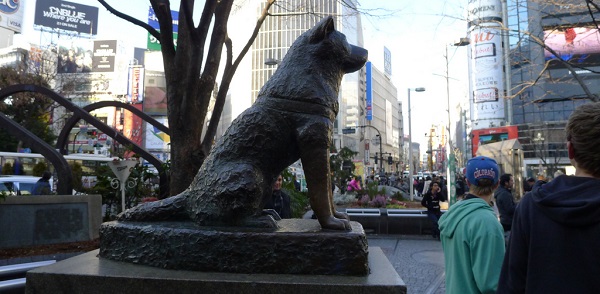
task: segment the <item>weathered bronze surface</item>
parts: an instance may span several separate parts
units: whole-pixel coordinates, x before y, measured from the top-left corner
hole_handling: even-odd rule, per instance
[[[200,226],[191,221],[179,222],[111,222],[103,224],[101,231],[101,242],[100,257],[169,269],[215,272],[326,275],[341,275],[364,276],[369,273],[367,240],[361,225],[356,222],[351,222],[353,229],[349,232],[345,231],[323,232],[316,220],[300,219],[284,219],[279,222],[280,228],[276,230],[241,227],[216,227]]]
[[[200,169],[190,187],[179,195],[157,202],[144,204],[126,211],[118,219],[122,221],[149,221],[183,219],[190,219],[201,225],[234,226],[275,226],[275,222],[268,216],[261,216],[261,211],[267,198],[271,196],[273,183],[278,173],[297,160],[301,158],[305,173],[311,206],[322,228],[337,230],[350,230],[351,226],[345,215],[334,211],[330,179],[329,152],[334,122],[338,109],[338,92],[343,75],[360,69],[367,60],[367,50],[349,44],[343,34],[335,30],[333,17],[328,17],[300,36],[291,47],[274,74],[261,90],[255,103],[235,120],[225,134],[220,138]]]
[[[359,223],[349,221],[346,215],[335,211],[330,187],[329,152],[334,122],[338,109],[338,93],[343,74],[359,70],[367,60],[367,51],[347,43],[345,36],[334,29],[334,18],[327,17],[313,28],[301,35],[291,47],[275,73],[262,89],[254,105],[239,116],[216,144],[188,189],[179,195],[162,200],[143,204],[122,213],[116,222],[106,223],[101,226],[100,257],[172,269],[248,273],[328,274],[335,275],[368,275],[368,246],[364,231]],[[276,222],[272,217],[261,213],[267,199],[271,197],[273,181],[282,170],[298,159],[302,159],[311,206],[318,220],[281,220]]]

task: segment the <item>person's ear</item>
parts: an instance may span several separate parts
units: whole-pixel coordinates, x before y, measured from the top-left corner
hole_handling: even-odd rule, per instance
[[[570,141],[567,141],[567,143],[568,155],[569,159],[574,159],[574,155],[575,151],[573,145]]]

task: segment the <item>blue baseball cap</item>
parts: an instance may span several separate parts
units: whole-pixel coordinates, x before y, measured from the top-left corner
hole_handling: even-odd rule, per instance
[[[490,179],[494,185],[499,182],[499,168],[495,160],[488,157],[482,156],[478,156],[468,160],[466,168],[466,176],[469,184],[473,185],[478,186],[479,179]]]

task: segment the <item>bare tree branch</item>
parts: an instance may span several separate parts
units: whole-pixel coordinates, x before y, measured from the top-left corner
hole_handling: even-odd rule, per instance
[[[141,27],[145,29],[153,36],[158,39],[160,39],[160,36],[158,32],[153,28],[149,25],[139,20],[121,12],[115,9],[111,6],[104,0],[98,0],[98,2],[110,12],[115,15],[121,18]]]

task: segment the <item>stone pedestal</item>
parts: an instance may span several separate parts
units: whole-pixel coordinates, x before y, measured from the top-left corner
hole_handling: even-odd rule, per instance
[[[336,275],[366,276],[369,272],[368,261],[368,246],[365,233],[359,222],[351,222],[352,231],[322,231],[317,220],[295,219],[286,219],[278,222],[280,229],[265,229],[230,227],[213,227],[199,226],[192,222],[111,222],[102,224],[100,231],[101,238],[100,257],[108,259],[169,269],[211,272],[287,274]]]
[[[338,293],[342,294],[361,293],[407,293],[405,285],[379,247],[369,247],[369,263],[370,273],[366,276],[304,275],[278,274],[241,274],[171,270],[123,262],[118,262],[98,257],[98,250],[84,254],[47,266],[32,270],[27,273],[26,293],[85,293],[89,294],[120,293],[139,294],[170,293],[209,293],[213,294],[228,293],[284,293],[288,294],[305,293]]]

